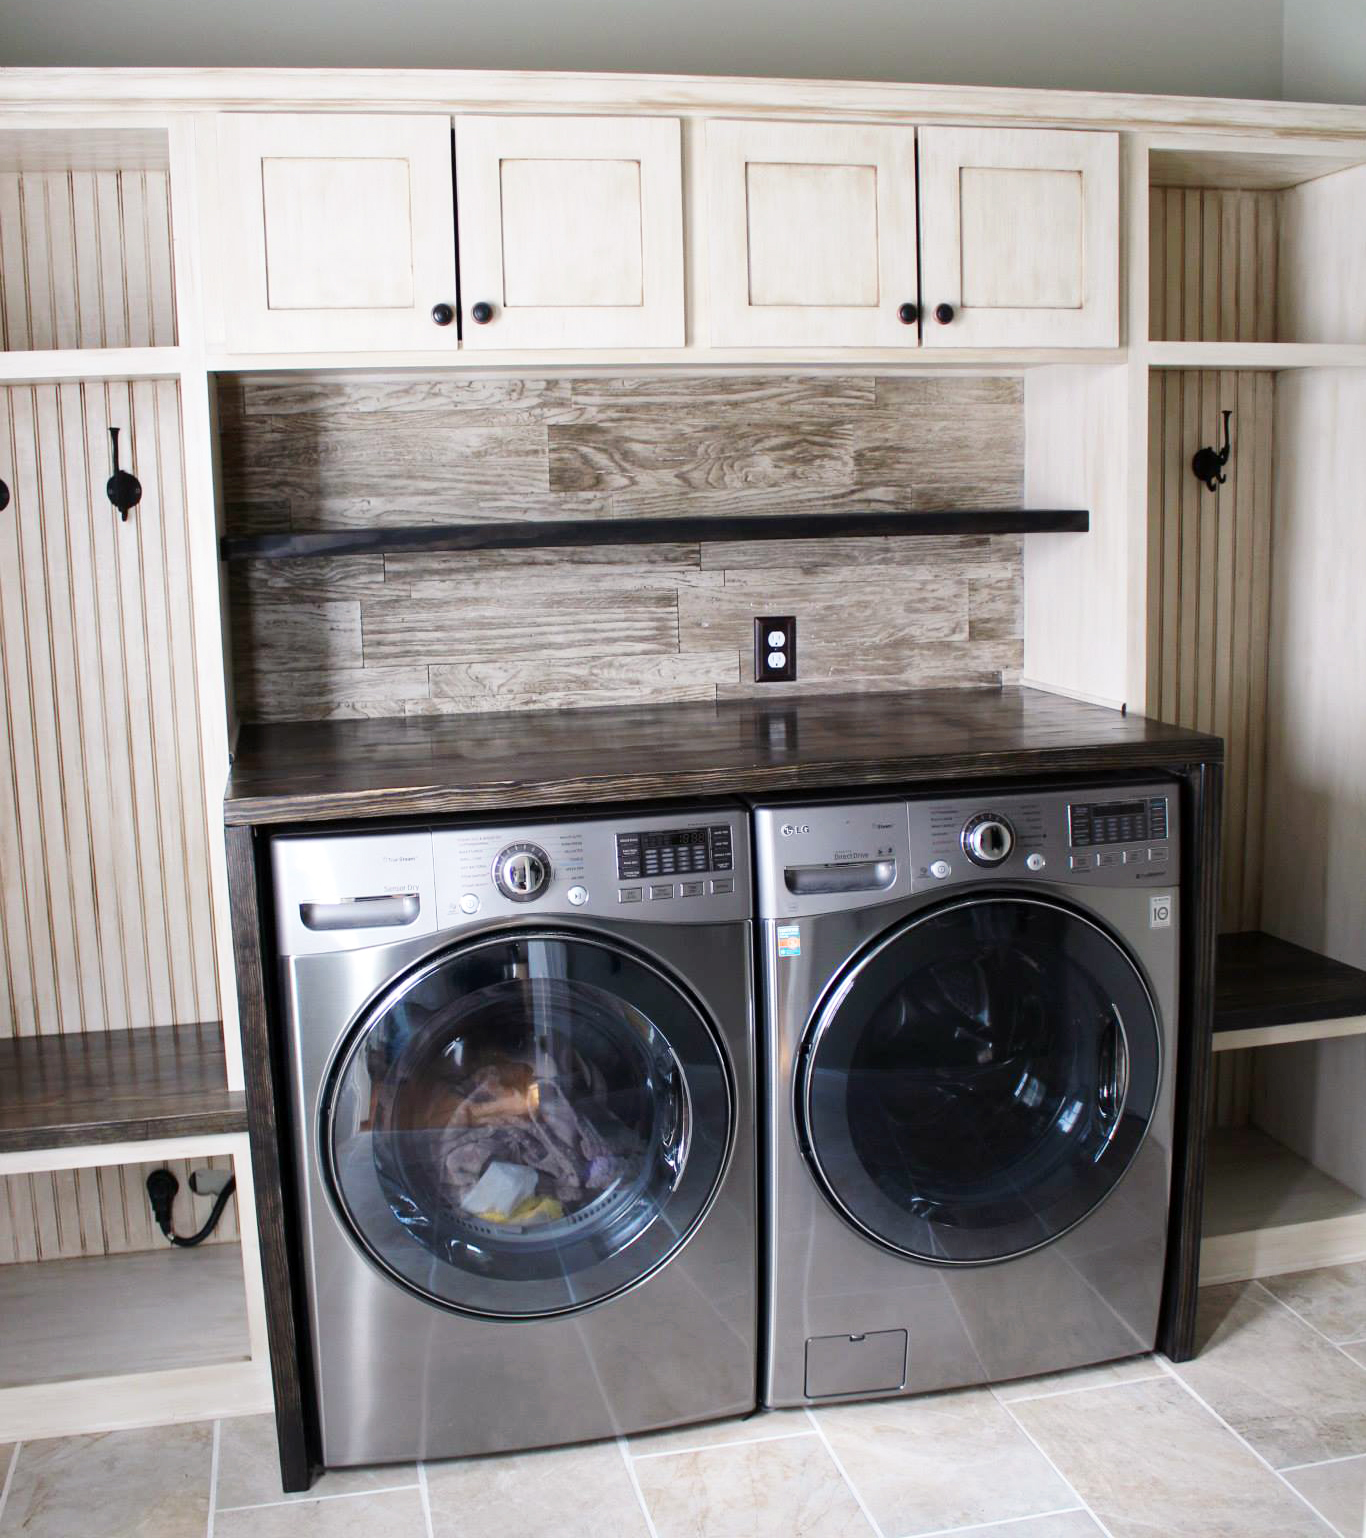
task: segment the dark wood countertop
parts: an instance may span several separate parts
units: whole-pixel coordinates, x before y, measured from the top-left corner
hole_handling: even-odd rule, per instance
[[[225,822],[230,826],[571,805],[746,793],[783,793],[896,783],[1223,762],[1221,739],[1037,690],[1008,688],[810,697],[602,709],[339,721],[244,727],[225,795]]]

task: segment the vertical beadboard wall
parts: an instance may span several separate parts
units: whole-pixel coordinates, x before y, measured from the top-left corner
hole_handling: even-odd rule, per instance
[[[0,521],[0,867],[0,1035],[106,1030],[219,1018],[219,996],[202,771],[177,383],[153,382],[16,386],[0,392],[0,473],[14,497]],[[0,1187],[0,1262],[134,1247],[145,1240],[143,1170],[12,1177]],[[124,524],[105,498],[109,425],[120,426],[125,460],[143,481],[143,501]]]
[[[1268,342],[1277,340],[1277,253],[1279,194],[1273,191],[1229,190],[1155,186],[1150,192],[1150,339],[1164,341]]]
[[[168,174],[153,170],[0,173],[0,346],[3,350],[172,346],[177,341]]]

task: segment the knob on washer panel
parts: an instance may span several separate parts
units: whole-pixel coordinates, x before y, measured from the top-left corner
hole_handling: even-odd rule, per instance
[[[974,815],[964,826],[961,837],[962,847],[969,859],[979,866],[988,867],[999,865],[1008,858],[1013,849],[1015,840],[1013,828],[1003,815],[988,811]]]
[[[551,875],[551,863],[544,850],[532,843],[516,843],[503,848],[494,859],[492,871],[493,880],[500,893],[510,900],[517,902],[531,901],[541,894],[549,883]]]

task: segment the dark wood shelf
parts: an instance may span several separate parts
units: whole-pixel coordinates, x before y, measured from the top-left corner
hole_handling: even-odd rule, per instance
[[[0,1153],[246,1131],[245,1095],[228,1090],[221,1027],[217,1021],[185,1025],[5,1039],[0,1042]]]
[[[1366,1015],[1366,972],[1257,930],[1219,936],[1216,967],[1215,1033]]]
[[[222,537],[222,559],[284,559],[371,554],[628,545],[864,537],[885,538],[1090,531],[1088,510],[954,510],[862,511],[821,514],[774,514],[704,517],[620,518],[379,527]]]

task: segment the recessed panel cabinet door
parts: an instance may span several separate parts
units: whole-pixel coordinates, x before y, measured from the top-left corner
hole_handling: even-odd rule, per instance
[[[460,116],[455,123],[463,346],[484,349],[622,349],[682,347],[685,342],[680,124],[677,119]]]
[[[225,338],[230,351],[343,351],[457,348],[457,326],[433,321],[435,305],[457,305],[450,118],[443,116],[224,114],[218,119]]]
[[[710,344],[715,347],[915,347],[918,341],[913,309],[902,320],[901,307],[917,301],[915,131],[910,128],[710,120],[706,126],[705,162],[708,204]]]
[[[1105,132],[928,127],[920,130],[920,199],[925,345],[947,347],[1113,347],[1118,345],[1118,135]],[[952,310],[951,318],[935,318],[942,305]]]

